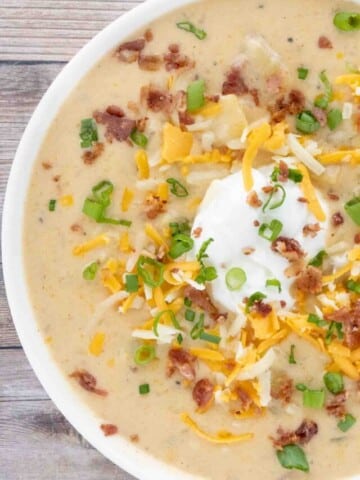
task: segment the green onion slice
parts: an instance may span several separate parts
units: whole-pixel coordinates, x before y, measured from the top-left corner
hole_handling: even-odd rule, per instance
[[[250,309],[255,303],[267,298],[267,296],[261,292],[256,292],[250,296],[247,301],[245,310],[247,314],[248,312],[249,314]]]
[[[336,27],[340,30],[345,31],[351,31],[360,30],[360,15],[359,13],[351,12],[338,12],[334,17],[333,22]]]
[[[329,103],[333,98],[333,89],[331,84],[327,76],[326,71],[322,71],[319,76],[320,79],[324,86],[325,92],[325,97],[328,102]]]
[[[322,94],[317,97],[314,102],[315,107],[317,107],[323,110],[325,110],[328,108],[329,102],[325,95]]]
[[[97,262],[94,262],[90,264],[83,270],[83,278],[90,281],[95,279],[99,266]]]
[[[143,384],[139,386],[139,393],[142,395],[148,394],[150,391],[150,385],[148,384]]]
[[[194,320],[196,315],[195,311],[194,311],[190,309],[186,309],[185,311],[185,315],[184,316],[186,321],[193,322]]]
[[[276,240],[279,236],[282,230],[283,226],[282,222],[276,219],[275,219],[270,222],[270,224],[264,223],[259,227],[259,231],[258,232],[260,237],[264,238],[264,239],[272,242]]]
[[[329,326],[328,329],[327,334],[326,332],[325,342],[327,345],[330,344],[334,336],[341,340],[344,338],[344,334],[342,330],[343,326],[343,324],[339,322],[332,321]]]
[[[226,282],[227,288],[232,291],[240,290],[245,283],[247,279],[246,273],[243,269],[238,267],[234,267],[229,270],[226,274],[225,280]]]
[[[343,420],[339,421],[337,425],[340,430],[345,433],[346,432],[356,423],[356,418],[352,415],[348,413],[347,413],[344,418]]]
[[[204,80],[200,79],[193,82],[188,86],[187,91],[187,110],[190,112],[195,112],[201,108],[205,105],[205,84]]]
[[[351,279],[346,282],[346,287],[348,290],[357,294],[360,294],[360,282],[359,282]]]
[[[308,68],[300,67],[297,70],[298,74],[298,78],[302,80],[305,80],[307,77],[309,73],[309,69]]]
[[[81,120],[80,134],[81,143],[80,141],[81,148],[87,148],[91,147],[93,143],[98,141],[98,136],[97,125],[94,119],[90,118],[86,118],[86,119]]]
[[[178,234],[174,236],[173,235],[171,244],[168,255],[173,259],[176,259],[185,253],[191,251],[194,245],[194,241],[193,240],[190,236],[183,234]]]
[[[208,254],[206,252],[209,246],[214,240],[213,238],[209,238],[208,240],[204,241],[197,255],[196,259],[201,263],[203,263],[203,260],[204,258],[208,258]]]
[[[289,360],[289,364],[295,364],[297,363],[295,359],[295,346],[293,343],[290,348],[290,352],[288,362]]]
[[[320,129],[320,124],[313,114],[309,111],[302,111],[296,118],[296,127],[299,132],[306,134],[310,134],[315,132]]]
[[[180,223],[176,222],[171,222],[169,225],[171,236],[176,236],[174,235],[181,234],[190,235],[191,229],[190,225],[188,221],[185,221]]]
[[[343,119],[342,111],[336,108],[331,110],[330,110],[327,116],[327,124],[330,130],[334,130],[342,123]]]
[[[139,288],[138,276],[134,274],[127,274],[125,277],[125,290],[130,293],[137,292]]]
[[[280,294],[282,290],[281,283],[279,280],[275,279],[268,279],[265,286],[268,287],[274,287],[278,289],[278,290]]]
[[[309,472],[310,468],[305,454],[303,450],[299,446],[294,444],[283,446],[282,450],[278,450],[276,453],[278,459],[282,467],[286,469],[296,469],[305,472]]]
[[[307,386],[305,384],[299,383],[300,384],[296,384],[296,386],[295,386],[297,390],[303,392],[307,390]]]
[[[192,301],[187,297],[185,297],[184,300],[184,305],[187,307],[191,307],[192,305]]]
[[[181,327],[173,311],[171,310],[164,310],[160,312],[155,316],[153,326],[153,330],[156,336],[159,336],[158,330],[158,326],[162,317],[166,315],[168,316],[176,329],[181,330]]]
[[[328,322],[322,319],[315,314],[309,314],[307,321],[310,323],[312,323],[318,326],[318,327],[322,327],[328,325]]]
[[[199,319],[196,323],[192,329],[190,333],[191,338],[194,340],[198,339],[202,333],[204,328],[204,322],[205,316],[202,312],[202,315],[201,313]]]
[[[321,267],[323,264],[324,259],[327,257],[327,254],[325,250],[322,250],[318,252],[315,257],[314,257],[309,261],[309,265],[316,267]]]
[[[156,351],[154,346],[145,344],[140,346],[136,349],[136,350],[134,354],[134,360],[137,365],[141,365],[142,366],[146,365],[151,362],[155,358],[156,354]]]
[[[203,332],[200,333],[199,338],[200,339],[204,341],[206,341],[210,343],[216,344],[218,345],[221,341],[221,337],[214,335],[209,334],[203,331]]]
[[[288,178],[291,180],[295,183],[301,183],[303,179],[303,174],[297,169],[291,169],[291,168],[289,169]]]
[[[138,273],[143,280],[145,284],[152,287],[156,287],[160,286],[163,282],[164,278],[163,279],[164,269],[164,264],[156,260],[149,257],[144,256],[140,256],[137,263],[137,269]]]
[[[345,204],[344,208],[349,217],[358,225],[360,225],[360,197],[355,197],[349,201]]]
[[[199,273],[195,279],[196,282],[200,284],[204,284],[206,282],[210,282],[214,280],[218,277],[215,267],[209,266],[208,267],[202,266],[202,267]]]
[[[146,147],[148,143],[148,138],[141,132],[137,129],[136,128],[131,132],[130,137],[134,144],[135,144],[142,148],[146,148]]]
[[[303,403],[304,407],[310,408],[319,409],[323,407],[325,402],[325,393],[323,389],[319,390],[312,390],[307,388],[307,389],[303,391]]]
[[[181,21],[183,22],[179,22],[176,24],[178,28],[183,30],[194,34],[199,40],[203,40],[207,37],[207,33],[203,30],[198,28],[192,23],[188,21]]]
[[[277,183],[278,184],[275,184],[267,200],[262,209],[264,213],[267,209],[272,210],[276,209],[283,205],[284,202],[286,198],[286,192],[283,186]],[[280,192],[280,198],[276,193]],[[273,198],[276,197],[278,198]]]
[[[344,388],[344,384],[343,377],[341,373],[333,372],[328,372],[323,376],[324,383],[326,387],[329,391],[330,392],[336,395],[337,394],[343,392]]]
[[[176,196],[181,198],[186,197],[190,194],[189,193],[185,186],[179,182],[179,181],[174,178],[169,178],[165,181],[170,185],[171,185],[170,191]]]
[[[48,206],[48,210],[51,212],[55,211],[56,207],[56,200],[54,199],[50,199],[52,200],[49,200]]]
[[[183,336],[180,334],[178,334],[177,337],[177,341],[180,346],[183,342]]]

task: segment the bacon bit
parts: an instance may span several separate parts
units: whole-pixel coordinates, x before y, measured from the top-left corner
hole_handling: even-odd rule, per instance
[[[328,192],[327,195],[330,200],[334,201],[338,201],[340,199],[339,195],[336,195],[338,194],[332,192]]]
[[[287,164],[283,161],[281,159],[279,166],[279,177],[278,177],[280,182],[285,182],[288,180],[289,176],[289,168]]]
[[[242,250],[243,254],[246,255],[250,255],[255,252],[255,248],[251,247],[244,247]]]
[[[252,308],[254,311],[260,315],[265,318],[266,317],[272,312],[272,307],[271,305],[264,302],[262,300],[255,302]]]
[[[205,95],[206,100],[210,102],[219,103],[220,97],[220,95],[216,94],[214,95]]]
[[[115,52],[115,56],[121,61],[127,63],[132,63],[138,60],[139,55],[141,51],[145,48],[145,38],[140,38],[135,40],[126,42],[120,45]]]
[[[280,92],[281,90],[282,83],[282,79],[280,75],[276,73],[273,74],[266,78],[266,83],[267,89],[269,93],[276,94]]]
[[[261,207],[263,202],[260,200],[256,191],[251,191],[247,196],[247,200],[246,200],[249,205],[254,208],[258,208]]]
[[[48,170],[52,168],[52,164],[51,164],[47,162],[42,162],[42,167],[46,170]]]
[[[58,183],[61,177],[61,175],[55,175],[52,179],[53,181],[57,183],[57,181]]]
[[[195,123],[195,119],[186,111],[180,111],[178,112],[179,122],[181,126],[191,125]]]
[[[155,195],[152,194],[147,197],[145,201],[145,213],[147,217],[148,218],[152,220],[156,218],[160,214],[165,212],[166,201],[161,199],[159,196]]]
[[[346,401],[348,397],[348,393],[344,391],[334,396],[334,398],[326,405],[326,409],[329,415],[335,416],[337,418],[341,418],[345,417],[346,413]]]
[[[136,127],[138,131],[143,132],[145,131],[148,119],[148,117],[144,117],[142,118],[137,120],[136,123]]]
[[[331,218],[332,224],[335,227],[337,227],[343,224],[345,220],[344,219],[343,215],[339,212],[337,212],[333,214]]]
[[[195,238],[199,238],[201,236],[202,232],[203,229],[200,227],[198,227],[193,230],[193,235]]]
[[[315,294],[321,293],[322,289],[322,274],[321,270],[315,267],[310,265],[302,272],[300,274],[296,280],[296,287],[301,291],[306,293]]]
[[[358,234],[355,234],[354,239],[354,243],[356,244],[360,244],[360,233],[356,233]]]
[[[282,309],[283,307],[283,310],[286,306],[286,301],[282,300],[280,300],[280,305]]]
[[[253,88],[249,90],[249,92],[253,99],[256,106],[259,106],[260,104],[259,90],[254,88]]]
[[[153,33],[151,29],[147,29],[144,34],[144,39],[145,37],[146,42],[150,42],[152,41],[154,37]]]
[[[83,227],[78,224],[73,224],[72,226],[71,224],[70,230],[73,232],[84,234],[84,232]]]
[[[274,189],[274,187],[269,185],[267,186],[262,187],[262,191],[266,194],[267,194],[271,193]]]
[[[298,202],[303,203],[308,203],[308,200],[304,197],[299,197],[297,200]]]
[[[318,40],[318,47],[321,49],[331,49],[333,48],[333,44],[332,43],[329,39],[328,37],[324,36],[320,36]]]
[[[287,278],[292,278],[298,276],[304,269],[306,264],[303,258],[302,258],[297,261],[291,263],[290,265],[284,272]]]
[[[260,226],[260,222],[258,220],[254,220],[253,223],[253,224],[255,227],[259,227]]]
[[[167,71],[178,70],[184,68],[192,68],[195,66],[195,62],[185,55],[180,53],[180,46],[176,44],[172,44],[168,46],[168,51],[164,56],[165,67]]]
[[[304,420],[298,428],[294,431],[284,431],[280,426],[277,431],[278,438],[274,438],[270,437],[273,442],[273,446],[280,451],[284,446],[291,444],[299,444],[304,445],[310,442],[313,437],[318,433],[318,426],[315,421],[309,420]]]
[[[208,293],[204,290],[198,290],[194,288],[189,285],[185,287],[184,292],[184,296],[188,298],[196,305],[203,310],[208,313],[213,320],[217,320],[222,315],[217,308],[213,303]]]
[[[272,122],[278,123],[284,120],[288,114],[291,115],[296,115],[300,113],[305,107],[306,100],[304,94],[298,90],[294,89],[290,91],[287,99],[283,96],[278,99],[274,105],[269,108],[270,112],[272,115]]]
[[[310,236],[311,238],[315,238],[320,230],[320,226],[319,223],[314,223],[316,224],[308,224],[303,227],[303,235],[306,237]]]
[[[327,122],[327,116],[326,112],[322,109],[317,107],[314,107],[312,111],[313,114],[316,119],[317,119],[321,126],[325,126]]]
[[[354,349],[360,347],[360,300],[358,300],[353,307],[349,309],[344,307],[326,316],[326,320],[331,321],[339,322],[343,324],[344,328],[344,341],[345,345],[351,349]]]
[[[193,381],[196,376],[194,364],[196,360],[196,358],[184,349],[179,349],[171,348],[168,353],[169,361],[167,371],[167,375],[170,377],[177,370],[186,380]]]
[[[114,138],[119,141],[123,141],[127,140],[131,132],[135,128],[136,124],[135,120],[130,119],[126,117],[122,109],[119,107],[112,105],[107,108],[105,112],[95,111],[93,116],[97,123],[104,124],[106,128],[105,137],[111,144]]]
[[[139,435],[137,434],[132,434],[131,436],[130,434],[130,438],[129,436],[131,442],[134,443],[138,443],[140,439]]]
[[[170,93],[155,88],[151,87],[143,87],[141,90],[141,97],[145,102],[149,109],[156,113],[163,112],[167,113],[171,113],[174,105],[173,97]]]
[[[250,408],[253,403],[253,401],[249,394],[244,390],[241,386],[237,385],[234,390],[235,396],[236,394],[237,399],[240,403],[240,407],[238,408],[236,413],[242,414],[240,413],[245,412]]]
[[[105,436],[110,436],[115,434],[118,433],[118,428],[116,425],[110,424],[101,424],[100,427],[103,432]]]
[[[294,392],[293,380],[286,375],[282,374],[275,379],[271,387],[271,395],[273,399],[280,400],[284,404],[290,403],[292,396]]]
[[[162,60],[161,56],[157,55],[140,55],[138,59],[138,64],[140,68],[141,69],[147,71],[157,71],[161,68],[162,64]]]
[[[135,114],[138,115],[140,113],[140,109],[138,103],[137,103],[133,101],[129,101],[127,105],[127,108]]]
[[[76,370],[71,374],[70,375],[71,378],[75,378],[78,382],[81,387],[87,391],[96,394],[100,396],[107,396],[108,394],[109,393],[105,390],[96,388],[97,382],[96,378],[86,370],[82,369],[84,370]]]
[[[293,262],[298,260],[303,257],[304,257],[304,253],[299,242],[297,240],[282,236],[279,236],[276,240],[272,242],[272,247],[271,247],[273,251],[278,253],[288,260],[288,261]]]
[[[192,392],[192,396],[197,405],[202,409],[207,409],[213,401],[214,397],[214,386],[212,382],[207,378],[203,378],[196,383],[194,387]]]
[[[83,161],[86,165],[90,165],[94,163],[99,156],[103,153],[104,149],[104,144],[102,143],[97,143],[91,148],[93,149],[84,152],[82,156]]]
[[[230,70],[226,75],[226,79],[222,87],[222,95],[234,94],[240,96],[248,93],[249,89],[244,80],[242,76],[241,69],[233,66]]]

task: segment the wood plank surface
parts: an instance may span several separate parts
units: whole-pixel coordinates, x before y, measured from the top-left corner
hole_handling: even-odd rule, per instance
[[[1,212],[8,174],[19,141],[32,112],[50,84],[66,63],[87,41],[106,25],[126,11],[142,2],[138,0],[0,0],[0,206]],[[12,322],[6,299],[2,272],[0,268],[0,480],[131,480],[131,476],[122,471],[104,458],[85,441],[69,424],[48,398],[34,374],[22,350]]]

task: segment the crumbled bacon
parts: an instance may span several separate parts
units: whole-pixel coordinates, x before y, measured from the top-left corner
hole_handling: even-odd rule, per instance
[[[110,424],[101,424],[100,427],[103,432],[105,436],[110,436],[115,434],[118,432],[118,428],[116,425]]]
[[[344,307],[326,316],[326,320],[338,322],[343,324],[344,330],[344,341],[345,345],[351,349],[355,349],[360,347],[360,300],[357,300],[354,305],[350,308]]]
[[[104,149],[104,144],[102,143],[96,143],[92,148],[91,150],[88,150],[83,153],[82,157],[84,164],[89,165],[93,164],[102,153],[103,153]]]
[[[56,183],[60,181],[61,175],[57,175],[53,176],[52,180]]]
[[[260,226],[260,222],[258,220],[254,220],[253,223],[254,227],[256,227]]]
[[[346,401],[348,396],[347,392],[342,392],[336,395],[335,395],[333,399],[326,405],[326,409],[329,414],[330,415],[334,416],[337,418],[341,418],[345,417],[346,413]]]
[[[338,201],[340,199],[339,195],[335,194],[337,193],[332,192],[328,192],[327,195],[330,200],[334,201]]]
[[[259,198],[257,192],[253,190],[254,191],[249,192],[249,193],[246,200],[249,205],[254,208],[258,208],[262,206],[262,202]]]
[[[248,93],[249,89],[244,80],[242,75],[241,68],[233,66],[226,74],[226,79],[222,87],[222,95],[234,94],[240,96]]]
[[[318,433],[318,426],[315,421],[305,419],[298,428],[294,431],[285,431],[280,427],[277,431],[278,438],[272,438],[273,444],[275,448],[281,450],[284,446],[292,444],[299,444],[304,445],[310,442],[313,437]]]
[[[360,233],[356,233],[358,234],[355,234],[354,239],[354,243],[356,244],[360,244]]]
[[[241,386],[237,385],[234,389],[233,392],[236,396],[237,399],[239,403],[240,404],[238,409],[237,410],[238,413],[241,413],[247,411],[253,403],[253,401],[250,396]]]
[[[332,49],[333,47],[333,45],[329,38],[323,35],[319,37],[318,42],[318,47],[321,49]]]
[[[282,78],[280,74],[279,73],[275,73],[270,75],[270,76],[266,78],[266,84],[268,92],[272,94],[276,94],[280,92],[281,91],[282,83]]]
[[[153,40],[154,36],[152,31],[150,28],[148,29],[144,32],[144,37],[146,41],[147,42],[151,42]]]
[[[245,255],[250,255],[255,252],[255,248],[251,247],[244,247],[242,250],[242,251],[244,254]]]
[[[185,287],[184,292],[184,296],[188,298],[196,305],[203,310],[209,314],[212,319],[216,320],[222,315],[217,308],[213,303],[208,293],[204,290],[198,290],[192,287],[190,285]]]
[[[249,94],[251,95],[256,106],[258,106],[260,105],[260,101],[259,90],[255,88],[253,88],[249,90]]]
[[[162,64],[162,60],[161,56],[157,55],[140,55],[138,59],[138,64],[141,70],[150,71],[157,71],[161,68]]]
[[[203,409],[208,407],[213,400],[214,396],[214,386],[212,382],[207,378],[203,378],[196,383],[194,387],[192,392],[192,396],[194,400],[199,407]]]
[[[320,230],[320,226],[319,223],[314,223],[316,224],[308,224],[303,227],[303,235],[306,237],[310,236],[311,238],[315,238],[317,234]]]
[[[179,45],[175,44],[171,44],[168,48],[168,52],[164,56],[165,67],[167,71],[178,70],[182,68],[191,68],[195,66],[195,62],[185,55],[180,53],[180,49]]]
[[[291,262],[296,261],[303,257],[304,253],[299,242],[297,240],[282,236],[279,236],[276,240],[272,242],[272,247],[271,247],[273,251],[278,253]]]
[[[327,115],[326,111],[320,108],[316,107],[314,107],[312,111],[313,114],[316,119],[317,119],[321,126],[325,126],[327,122]]]
[[[145,213],[147,217],[148,218],[152,220],[156,218],[160,214],[165,212],[166,201],[161,199],[159,196],[151,194],[146,198],[145,203]]]
[[[127,140],[133,129],[135,128],[136,124],[135,120],[127,118],[121,108],[113,105],[107,108],[105,112],[95,111],[93,116],[97,123],[105,125],[106,129],[105,136],[108,141],[111,142],[114,140],[123,141]]]
[[[136,121],[136,127],[138,131],[143,132],[145,131],[147,122],[148,121],[148,117],[144,117],[139,119]]]
[[[200,227],[198,227],[193,230],[193,235],[195,238],[199,238],[200,237],[202,232],[202,228]]]
[[[48,162],[42,162],[42,167],[46,170],[48,170],[52,168],[52,164]]]
[[[303,93],[298,90],[294,89],[290,91],[287,100],[285,96],[280,97],[276,102],[274,106],[270,107],[270,112],[272,115],[272,122],[278,123],[284,120],[287,115],[296,115],[303,111],[305,107],[305,97]]]
[[[82,369],[83,370],[76,370],[71,374],[70,375],[71,378],[75,378],[78,382],[81,387],[89,392],[96,394],[100,396],[107,396],[108,392],[107,391],[102,389],[96,388],[97,382],[96,378],[86,370]]]
[[[184,126],[191,125],[195,123],[195,119],[186,111],[179,111],[178,113],[179,121],[180,125]]]
[[[335,227],[337,227],[343,224],[345,220],[344,219],[343,215],[339,212],[337,212],[333,214],[331,218],[332,225]]]
[[[315,294],[321,293],[322,289],[322,274],[321,270],[315,267],[310,265],[304,270],[300,273],[296,280],[296,287],[301,291],[306,293]]]
[[[140,53],[145,47],[145,38],[140,38],[135,40],[126,42],[122,44],[116,49],[115,54],[119,59],[121,61],[127,63],[132,63],[139,59],[138,58]]]
[[[132,434],[131,436],[130,434],[130,438],[129,436],[131,442],[134,443],[138,443],[140,439],[139,435],[137,434]]]
[[[288,180],[289,176],[289,169],[288,164],[281,160],[279,164],[279,174],[278,178],[280,182],[285,182]]]
[[[174,104],[173,100],[173,96],[168,92],[154,88],[155,87],[149,86],[151,87],[143,87],[141,91],[141,96],[145,103],[148,108],[152,111],[156,113],[163,112],[167,113],[171,113]]]
[[[263,317],[267,317],[272,311],[272,309],[271,305],[266,303],[262,300],[260,300],[255,302],[252,308],[254,311]]]
[[[282,374],[275,378],[271,387],[271,395],[273,399],[279,400],[283,403],[286,404],[290,403],[292,396],[294,392],[293,380],[284,374]]]
[[[194,366],[196,358],[188,352],[181,348],[179,349],[171,348],[168,353],[169,361],[167,372],[168,376],[171,376],[176,370],[187,380],[192,381],[196,378],[195,366]]]
[[[76,224],[71,225],[70,230],[73,232],[84,234],[84,230],[82,226],[81,225],[74,223]]]
[[[303,203],[308,203],[308,200],[304,197],[299,197],[297,200],[298,202]]]
[[[291,263],[288,268],[286,268],[284,272],[287,278],[292,278],[298,276],[304,269],[306,264],[304,258],[302,258],[298,260]]]

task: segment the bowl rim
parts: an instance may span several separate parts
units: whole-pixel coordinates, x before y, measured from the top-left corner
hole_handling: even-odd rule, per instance
[[[158,18],[181,7],[202,0],[146,0],[108,25],[83,47],[61,71],[47,90],[34,112],[24,132],[16,152],[8,180],[4,202],[2,224],[2,258],[6,293],[11,313],[16,330],[25,353],[37,377],[52,401],[74,428],[94,447],[115,464],[140,480],[169,480],[189,480],[201,477],[188,474],[152,456],[119,435],[111,437],[104,437],[99,427],[103,419],[96,415],[81,399],[77,392],[71,386],[53,358],[37,326],[36,319],[27,285],[24,261],[23,240],[24,208],[34,164],[39,150],[49,127],[62,104],[81,79],[104,55],[131,35]]]

